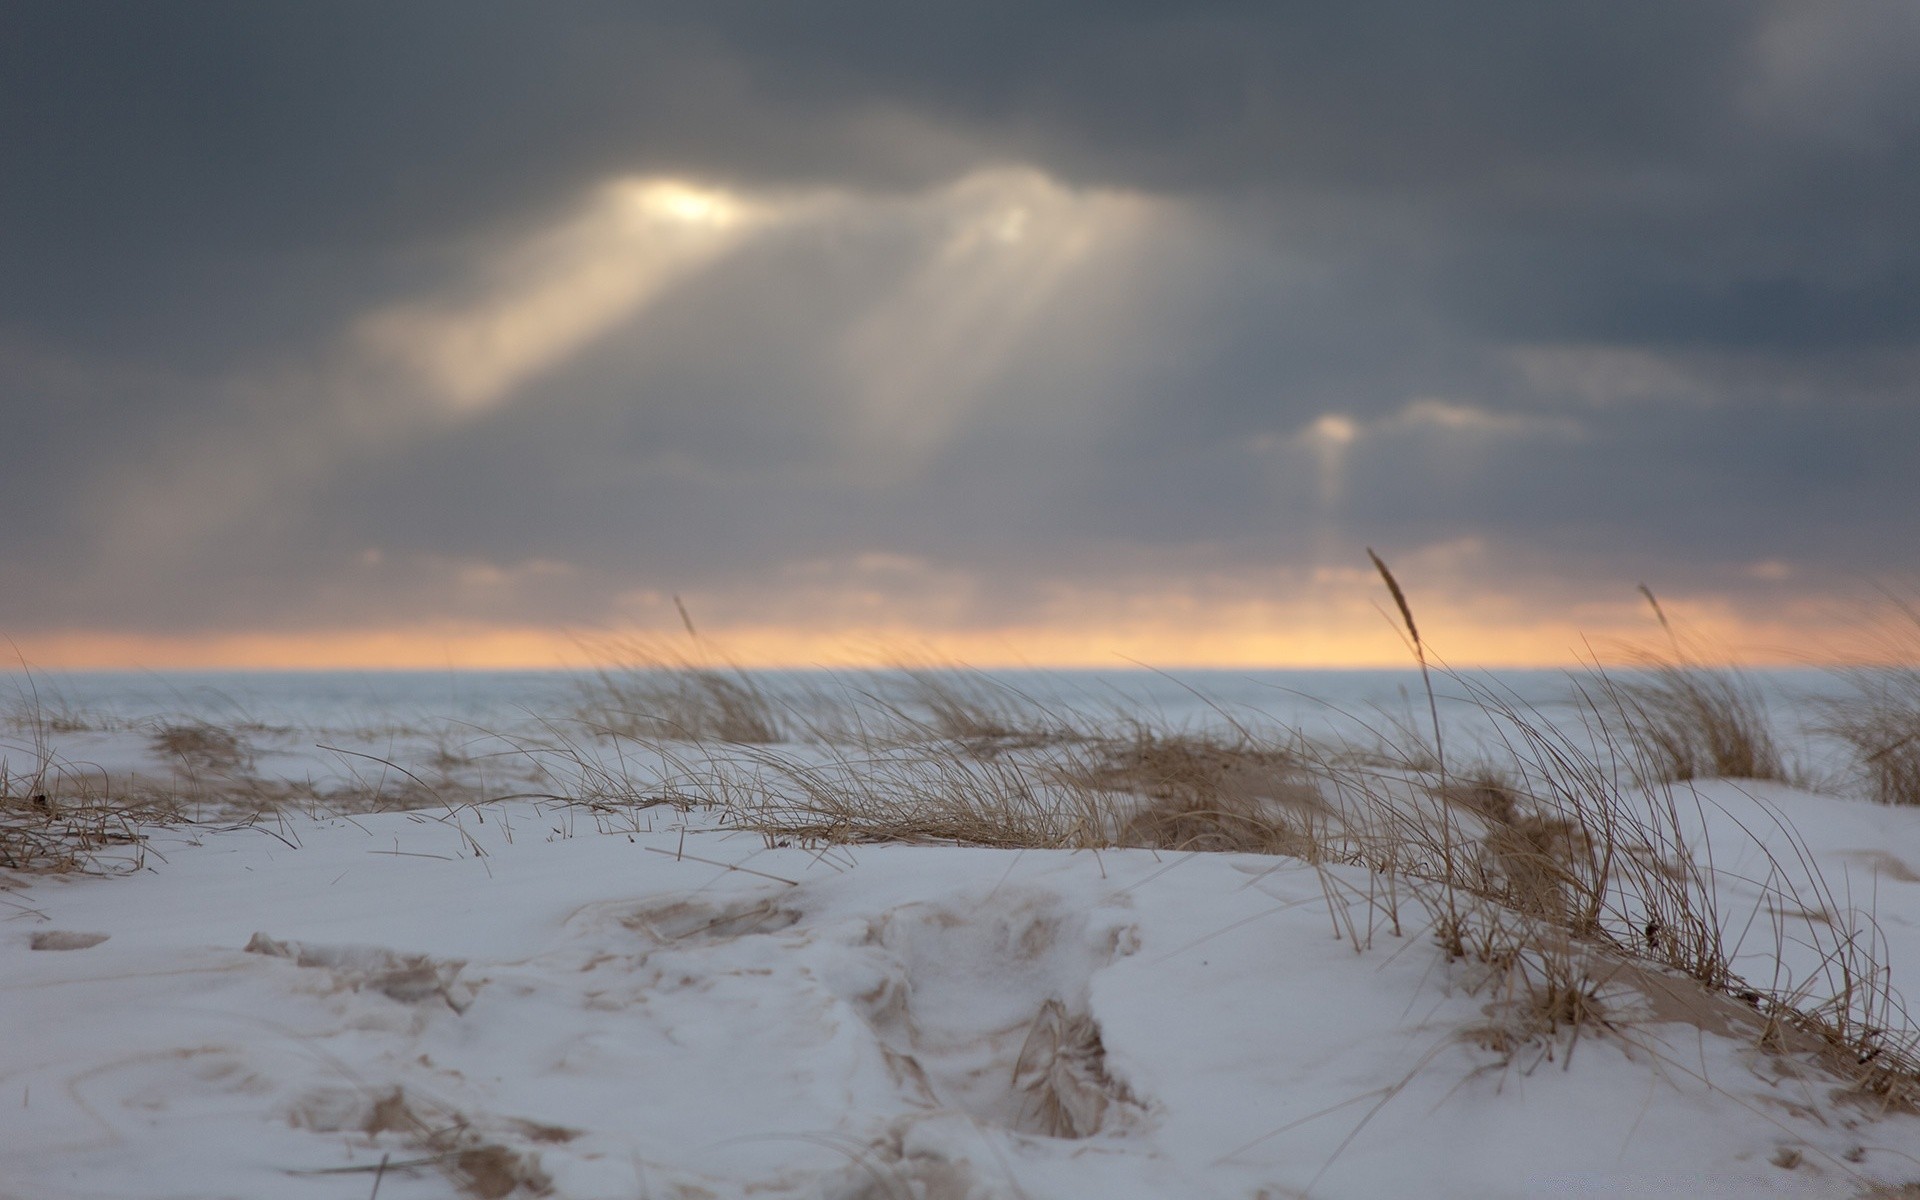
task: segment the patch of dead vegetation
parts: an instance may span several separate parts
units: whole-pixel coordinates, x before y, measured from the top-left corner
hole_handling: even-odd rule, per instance
[[[92,871],[131,872],[146,864],[146,827],[180,818],[178,807],[167,797],[114,792],[109,781],[47,765],[26,776],[13,776],[0,761],[0,869],[46,874]]]
[[[894,737],[908,741],[931,740],[949,742],[966,753],[987,756],[1087,738],[1074,718],[1053,711],[1033,698],[987,676],[949,669],[903,668],[905,683],[895,690],[898,696],[883,703],[884,716]]]
[[[1790,779],[1783,757],[1772,737],[1769,720],[1759,697],[1732,673],[1683,663],[1651,663],[1645,677],[1619,683],[1619,710],[1623,733],[1640,748],[1652,781],[1681,781],[1709,778],[1735,778],[1786,781]]]
[[[552,1194],[552,1179],[541,1169],[537,1153],[519,1150],[474,1128],[464,1115],[418,1097],[397,1086],[369,1099],[356,1094],[320,1093],[297,1105],[289,1117],[293,1124],[319,1132],[358,1132],[378,1146],[383,1138],[396,1139],[410,1156],[396,1163],[384,1158],[378,1165],[349,1169],[355,1174],[396,1175],[436,1170],[463,1196],[473,1200],[506,1200],[514,1196],[540,1197]],[[512,1123],[552,1133],[536,1140],[569,1140],[576,1131],[526,1122]],[[324,1173],[343,1173],[337,1168]]]
[[[769,747],[727,752],[654,748],[672,768],[672,792],[776,843],[914,842],[1025,848],[1123,847],[1274,854],[1367,868],[1377,883],[1368,899],[1397,930],[1399,897],[1418,897],[1438,944],[1492,997],[1483,1041],[1506,1055],[1616,1029],[1606,990],[1620,963],[1663,970],[1757,1014],[1761,1024],[1741,1027],[1758,1045],[1816,1057],[1843,1084],[1894,1108],[1910,1104],[1920,1079],[1916,1036],[1870,949],[1876,944],[1794,851],[1765,867],[1772,892],[1763,913],[1781,938],[1821,947],[1828,958],[1814,978],[1787,985],[1754,984],[1734,974],[1723,935],[1709,848],[1693,844],[1671,783],[1660,783],[1668,759],[1658,740],[1623,732],[1646,708],[1601,674],[1584,696],[1591,721],[1572,731],[1551,727],[1488,686],[1456,678],[1511,750],[1511,763],[1452,773],[1439,745],[1318,754],[1295,739],[1285,744],[1134,730],[1130,736],[1004,738],[992,754],[969,753],[956,743],[873,741],[804,760]],[[1371,929],[1341,929],[1335,928],[1364,948]]]
[[[427,955],[398,953],[381,947],[320,945],[275,939],[256,931],[244,948],[245,952],[292,960],[297,967],[324,969],[337,987],[353,991],[369,990],[406,1005],[437,999],[457,1014],[464,1014],[473,1001],[475,988],[459,978],[465,964],[459,960],[436,959]]]
[[[606,639],[595,645],[595,658],[613,665],[596,669],[591,679],[580,687],[574,721],[601,737],[640,740],[653,739],[757,745],[778,743],[787,736],[780,705],[752,674],[716,656],[699,637],[683,606],[680,610],[690,640],[683,650],[664,641],[629,638]]]
[[[1905,668],[1882,668],[1853,671],[1847,676],[1853,695],[1829,704],[1820,730],[1850,747],[1869,796],[1877,802],[1892,805],[1920,805],[1920,670]]]
[[[1089,791],[1134,797],[1135,803],[1121,813],[1111,839],[1113,845],[1188,851],[1280,853],[1315,861],[1320,843],[1313,828],[1332,814],[1294,755],[1261,746],[1224,744],[1197,736],[1154,736],[1143,732],[1129,741],[1099,745],[1093,766],[1074,780]]]
[[[191,773],[210,773],[233,774],[252,770],[253,749],[233,730],[203,721],[160,724],[149,736],[148,743],[153,751],[164,759],[178,762]]]
[[[1707,778],[1735,778],[1789,781],[1790,775],[1773,737],[1765,704],[1756,691],[1734,670],[1707,666],[1689,650],[1653,592],[1644,585],[1639,588],[1668,639],[1668,653],[1641,653],[1641,668],[1631,679],[1602,681],[1609,691],[1609,714],[1621,736],[1632,744],[1644,782],[1676,782]]]

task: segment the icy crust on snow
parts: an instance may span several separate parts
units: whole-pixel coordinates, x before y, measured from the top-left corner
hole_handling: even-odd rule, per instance
[[[811,849],[711,830],[598,831],[572,810],[519,801],[452,812],[285,818],[270,827],[153,831],[154,869],[126,877],[19,879],[0,899],[0,1197],[339,1197],[378,1196],[915,1197],[1852,1196],[1872,1181],[1920,1178],[1920,1120],[1835,1100],[1836,1082],[1800,1059],[1765,1054],[1728,1022],[1693,1018],[1622,978],[1605,989],[1613,1029],[1498,1057],[1472,1037],[1502,1003],[1435,947],[1418,906],[1403,899],[1396,937],[1364,871],[1249,855],[1004,851],[917,846]],[[1698,821],[1764,829],[1765,812],[1791,810],[1830,881],[1874,902],[1891,962],[1920,962],[1920,817],[1772,788],[1703,786]],[[1345,928],[1372,929],[1371,946],[1357,950]],[[1722,921],[1747,919],[1729,892]]]

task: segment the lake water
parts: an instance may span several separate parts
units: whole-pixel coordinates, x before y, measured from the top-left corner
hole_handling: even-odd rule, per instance
[[[283,727],[303,730],[462,727],[505,733],[576,713],[595,676],[567,671],[341,672],[131,672],[13,673],[0,683],[0,704],[18,713],[32,711],[76,725],[125,726],[184,720]],[[967,693],[1100,718],[1132,713],[1173,728],[1238,725],[1298,729],[1311,736],[1361,737],[1402,728],[1424,731],[1431,725],[1426,693],[1418,670],[1220,670],[1160,672],[1134,669],[1093,671],[932,672],[923,677]],[[1442,726],[1466,729],[1485,722],[1479,705],[1464,701],[1475,690],[1557,723],[1580,720],[1578,694],[1595,692],[1599,676],[1555,670],[1506,670],[1433,676]],[[854,707],[912,701],[917,681],[903,672],[763,671],[738,676],[794,712],[825,703]],[[1820,703],[1846,692],[1842,678],[1817,669],[1743,672],[1738,678],[1765,704],[1780,736],[1791,742],[1817,723]]]

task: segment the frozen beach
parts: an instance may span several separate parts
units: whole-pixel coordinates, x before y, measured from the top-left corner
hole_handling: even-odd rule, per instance
[[[1450,766],[1416,761],[1431,735],[1417,673],[1279,673],[1185,679],[1117,672],[1111,677],[756,678],[778,741],[746,743],[690,728],[713,708],[671,708],[686,737],[567,677],[83,677],[35,681],[6,736],[9,806],[127,807],[62,871],[23,861],[0,876],[0,1194],[9,1197],[1203,1197],[1892,1195],[1920,1175],[1920,1122],[1905,1075],[1914,1045],[1898,997],[1920,962],[1920,809],[1872,803],[1812,718],[1828,679],[1800,674],[1759,681],[1794,779],[1630,780],[1631,752],[1589,729],[1584,754],[1615,753],[1609,853],[1643,864],[1592,882],[1593,813],[1568,827],[1571,774],[1501,739],[1481,700],[1440,705]],[[1567,677],[1538,673],[1497,681],[1529,721],[1579,729]],[[1502,841],[1529,830],[1577,847],[1543,901]],[[35,763],[58,792],[13,795]],[[1501,768],[1508,800],[1474,799]],[[1592,884],[1594,920],[1571,915]],[[1711,950],[1722,975],[1688,967]]]

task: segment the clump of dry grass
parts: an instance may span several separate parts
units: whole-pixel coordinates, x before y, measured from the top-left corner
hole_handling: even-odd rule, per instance
[[[0,743],[0,868],[37,873],[92,871],[121,873],[142,868],[151,852],[146,837],[152,827],[206,821],[247,823],[296,811],[350,812],[449,805],[450,793],[472,800],[472,793],[450,780],[438,788],[391,762],[353,754],[382,768],[342,787],[323,788],[312,781],[262,779],[254,775],[253,749],[239,730],[200,721],[162,722],[149,728],[147,747],[172,766],[167,772],[115,771],[64,757],[54,746],[64,726],[56,720],[33,720],[28,709],[17,709],[16,722],[29,736]]]
[[[1682,663],[1654,663],[1647,668],[1649,677],[1622,683],[1619,713],[1626,735],[1640,745],[1651,778],[1672,781],[1719,777],[1785,781],[1790,778],[1783,758],[1771,734],[1765,707],[1753,691],[1728,672]]]
[[[177,760],[193,773],[209,772],[232,773],[252,769],[252,749],[232,730],[203,721],[161,723],[149,736],[148,743],[154,752],[166,758]]]
[[[769,744],[785,739],[777,704],[753,676],[714,652],[701,637],[687,609],[677,595],[673,599],[687,635],[687,649],[676,648],[663,641],[631,638],[604,639],[593,648],[596,660],[617,664],[595,670],[593,679],[583,687],[576,718],[601,736]]]
[[[513,1149],[502,1140],[480,1133],[462,1113],[394,1087],[369,1099],[356,1098],[345,1105],[329,1094],[318,1095],[292,1114],[295,1123],[322,1132],[361,1134],[373,1141],[389,1136],[398,1139],[410,1155],[396,1162],[384,1156],[379,1163],[362,1167],[330,1168],[293,1174],[374,1175],[373,1191],[377,1194],[380,1181],[390,1174],[397,1178],[427,1170],[437,1171],[461,1196],[474,1200],[505,1200],[512,1196],[542,1196],[552,1193],[552,1179],[540,1167],[537,1154]],[[533,1141],[565,1141],[577,1135],[577,1131],[519,1121],[516,1132]]]
[[[52,737],[66,728],[64,722],[40,708],[38,687],[28,675],[29,692],[14,709],[9,723],[26,734],[26,741],[0,743],[0,868],[48,873],[103,869],[136,870],[146,861],[142,825],[164,815],[156,799],[115,794],[112,780],[102,771],[64,761],[53,748]]]
[[[1029,744],[1048,735],[1041,708],[1025,697],[983,675],[949,670],[943,671],[907,667],[900,702],[888,706],[905,731],[957,742],[988,751],[1006,742]]]
[[[1288,751],[1188,734],[1140,732],[1127,737],[1078,736],[1069,742],[1048,731],[1003,742],[993,753],[974,753],[952,742],[870,737],[857,744],[816,746],[804,751],[621,738],[616,744],[620,763],[635,767],[644,756],[646,786],[636,786],[633,775],[566,739],[547,748],[576,761],[583,797],[608,812],[624,804],[716,807],[734,825],[779,841],[798,839],[827,844],[889,842],[1067,849],[1119,847],[1316,855],[1315,826],[1331,817],[1312,779]]]
[[[575,715],[581,724],[603,736],[688,741],[714,741],[741,744],[774,744],[786,738],[778,704],[749,673],[735,668],[711,668],[663,651],[650,654],[636,649],[628,654],[628,666],[599,669],[585,686]]]
[[[1703,666],[1685,648],[1654,593],[1643,584],[1640,589],[1668,638],[1670,655],[1644,655],[1640,676],[1621,682],[1611,698],[1613,715],[1624,735],[1634,742],[1642,767],[1652,781],[1680,781],[1719,777],[1786,781],[1789,777],[1784,760],[1772,736],[1766,708],[1758,694],[1732,671]]]
[[[1747,1028],[1762,1049],[1812,1056],[1872,1105],[1911,1108],[1920,1102],[1920,1037],[1893,987],[1871,919],[1839,901],[1782,815],[1772,815],[1786,852],[1767,852],[1761,879],[1779,964],[1790,944],[1817,950],[1819,966],[1793,981],[1778,964],[1771,980],[1748,980],[1735,973],[1710,848],[1692,830],[1704,828],[1690,790],[1675,789],[1668,744],[1648,735],[1645,696],[1598,672],[1579,691],[1581,719],[1573,730],[1551,726],[1491,685],[1454,677],[1505,747],[1504,774],[1448,775],[1438,746],[1429,771],[1423,745],[1406,755],[1400,768],[1363,767],[1352,755],[1328,757],[1318,768],[1343,822],[1327,856],[1405,878],[1429,912],[1434,936],[1450,958],[1471,962],[1501,998],[1490,1038],[1502,1044],[1597,1022],[1608,1027],[1601,983],[1649,964],[1754,1016]],[[1752,758],[1722,752],[1719,762],[1752,776]],[[1411,623],[1402,592],[1394,586],[1396,600]]]
[[[117,723],[106,715],[83,708],[60,693],[58,689],[46,685],[22,659],[19,674],[13,679],[14,699],[0,710],[0,729],[38,736],[112,729]]]
[[[1507,1059],[1526,1046],[1552,1058],[1588,1032],[1610,1032],[1648,991],[1688,992],[1692,1012],[1750,1014],[1740,1025],[1762,1049],[1815,1058],[1863,1098],[1889,1107],[1920,1104],[1920,1044],[1879,957],[1870,919],[1848,914],[1786,825],[1760,875],[1777,945],[1816,946],[1820,965],[1802,977],[1749,980],[1736,971],[1710,846],[1688,780],[1709,776],[1780,778],[1786,775],[1758,699],[1735,677],[1699,667],[1680,653],[1642,679],[1595,672],[1577,685],[1576,720],[1557,727],[1490,683],[1447,672],[1468,710],[1492,728],[1493,759],[1465,770],[1450,769],[1429,656],[1404,588],[1375,556],[1427,682],[1428,730],[1397,729],[1404,746],[1315,748],[1297,735],[1209,734],[1066,721],[981,677],[910,671],[905,693],[874,685],[880,712],[803,751],[751,737],[689,736],[700,719],[640,722],[615,731],[616,756],[646,756],[643,788],[617,766],[593,765],[599,808],[705,805],[774,843],[924,842],[1009,848],[1129,848],[1274,854],[1368,870],[1366,905],[1398,929],[1401,895],[1424,905],[1432,935],[1468,985],[1488,992],[1489,1023],[1473,1035]],[[1373,931],[1335,915],[1335,930],[1364,949]],[[1354,886],[1323,871],[1329,890]]]
[[[1588,851],[1588,830],[1577,819],[1544,811],[1522,796],[1515,783],[1486,768],[1467,776],[1433,785],[1435,797],[1478,818],[1481,830],[1469,864],[1471,889],[1508,909],[1564,927],[1582,922],[1590,905],[1576,868]]]
[[[1847,676],[1854,695],[1828,705],[1822,730],[1848,745],[1854,754],[1870,796],[1877,802],[1895,805],[1920,805],[1920,670],[1909,666],[1856,670]]]
[[[1463,931],[1487,923],[1487,901],[1535,929],[1568,938],[1617,965],[1652,962],[1692,981],[1705,995],[1730,997],[1759,1014],[1757,1042],[1764,1049],[1810,1053],[1872,1104],[1913,1110],[1920,1102],[1920,1033],[1894,990],[1872,919],[1839,900],[1782,814],[1770,814],[1786,851],[1765,850],[1762,906],[1773,914],[1775,977],[1767,982],[1745,980],[1733,968],[1733,948],[1725,945],[1712,848],[1688,831],[1705,825],[1688,817],[1689,798],[1657,769],[1668,748],[1644,735],[1642,695],[1598,672],[1579,692],[1584,718],[1578,730],[1557,729],[1517,706],[1493,686],[1457,678],[1481,713],[1496,722],[1511,761],[1512,779],[1436,780],[1442,815],[1465,808],[1474,819],[1463,827],[1424,818],[1418,805],[1379,803],[1379,788],[1362,778],[1374,814],[1389,811],[1389,841],[1418,846],[1413,873],[1440,889],[1423,893],[1443,945],[1455,957],[1471,949]],[[1564,1015],[1583,1013],[1594,973],[1541,937],[1507,938],[1525,949],[1507,964],[1534,962],[1524,986],[1534,1002]],[[1816,949],[1820,965],[1798,981],[1787,981],[1782,965],[1787,945]],[[1484,946],[1472,956],[1491,962],[1502,956]],[[1405,852],[1397,846],[1391,860],[1405,869]]]
[[[1102,810],[1090,791],[1075,784],[1076,767],[1015,756],[979,757],[916,743],[871,743],[867,746],[804,758],[765,751],[722,760],[711,757],[678,775],[680,789],[715,800],[737,824],[777,839],[799,838],[821,842],[928,842],[1013,848],[1077,848],[1102,842]]]
[[[1312,766],[1340,818],[1321,848],[1328,858],[1364,867],[1389,884],[1368,897],[1398,927],[1397,897],[1409,893],[1427,913],[1429,933],[1469,992],[1488,995],[1487,1020],[1462,1032],[1506,1064],[1528,1047],[1536,1051],[1535,1065],[1571,1051],[1585,1031],[1615,1029],[1602,993],[1600,960],[1623,951],[1606,933],[1599,915],[1624,889],[1613,875],[1613,839],[1626,823],[1612,807],[1619,797],[1617,777],[1569,741],[1532,722],[1499,694],[1455,675],[1482,713],[1505,723],[1497,738],[1513,761],[1504,769],[1485,763],[1450,773],[1430,681],[1431,740],[1399,729],[1411,742],[1403,751],[1386,742],[1363,754],[1342,748],[1316,755]],[[1411,638],[1417,639],[1405,594],[1377,555],[1373,562],[1393,592]],[[1349,928],[1345,935],[1360,949],[1371,936]]]
[[[1898,805],[1920,805],[1920,710],[1909,712],[1883,709],[1845,712],[1831,728],[1834,734],[1851,745],[1865,774],[1870,795],[1879,803]]]
[[[0,756],[0,868],[46,873],[62,873],[87,870],[136,871],[145,861],[144,826],[178,817],[178,808],[159,796],[124,796],[113,793],[111,781],[101,774],[64,763],[42,745],[18,767],[10,757]]]
[[[1196,735],[1157,735],[1141,728],[1130,740],[1099,743],[1093,766],[1074,781],[1095,793],[1134,798],[1116,812],[1110,838],[1114,845],[1183,850],[1284,853],[1313,861],[1318,851],[1313,825],[1330,815],[1316,788],[1291,753],[1254,744],[1232,744]]]
[[[1588,948],[1553,926],[1540,924],[1517,910],[1483,900],[1465,905],[1436,903],[1431,892],[1415,892],[1429,908],[1435,940],[1451,963],[1463,964],[1468,971],[1462,981],[1470,992],[1489,995],[1485,1021],[1462,1030],[1463,1036],[1495,1054],[1500,1065],[1512,1062],[1525,1048],[1537,1051],[1533,1065],[1554,1060],[1563,1045],[1568,1061],[1580,1037],[1588,1031],[1616,1031],[1609,1002],[1602,997],[1605,967]]]
[[[905,665],[884,673],[871,687],[857,690],[859,698],[877,705],[877,729],[895,739],[945,741],[965,753],[987,756],[1057,744],[1100,740],[1096,721],[1078,711],[1068,710],[1017,689],[1008,682],[971,669]]]
[[[53,806],[44,793],[24,795],[0,794],[0,868],[56,874],[97,868],[106,851],[132,851],[132,856],[119,864],[118,870],[136,870],[142,863],[143,826],[152,819],[139,808],[120,805],[94,804]]]

